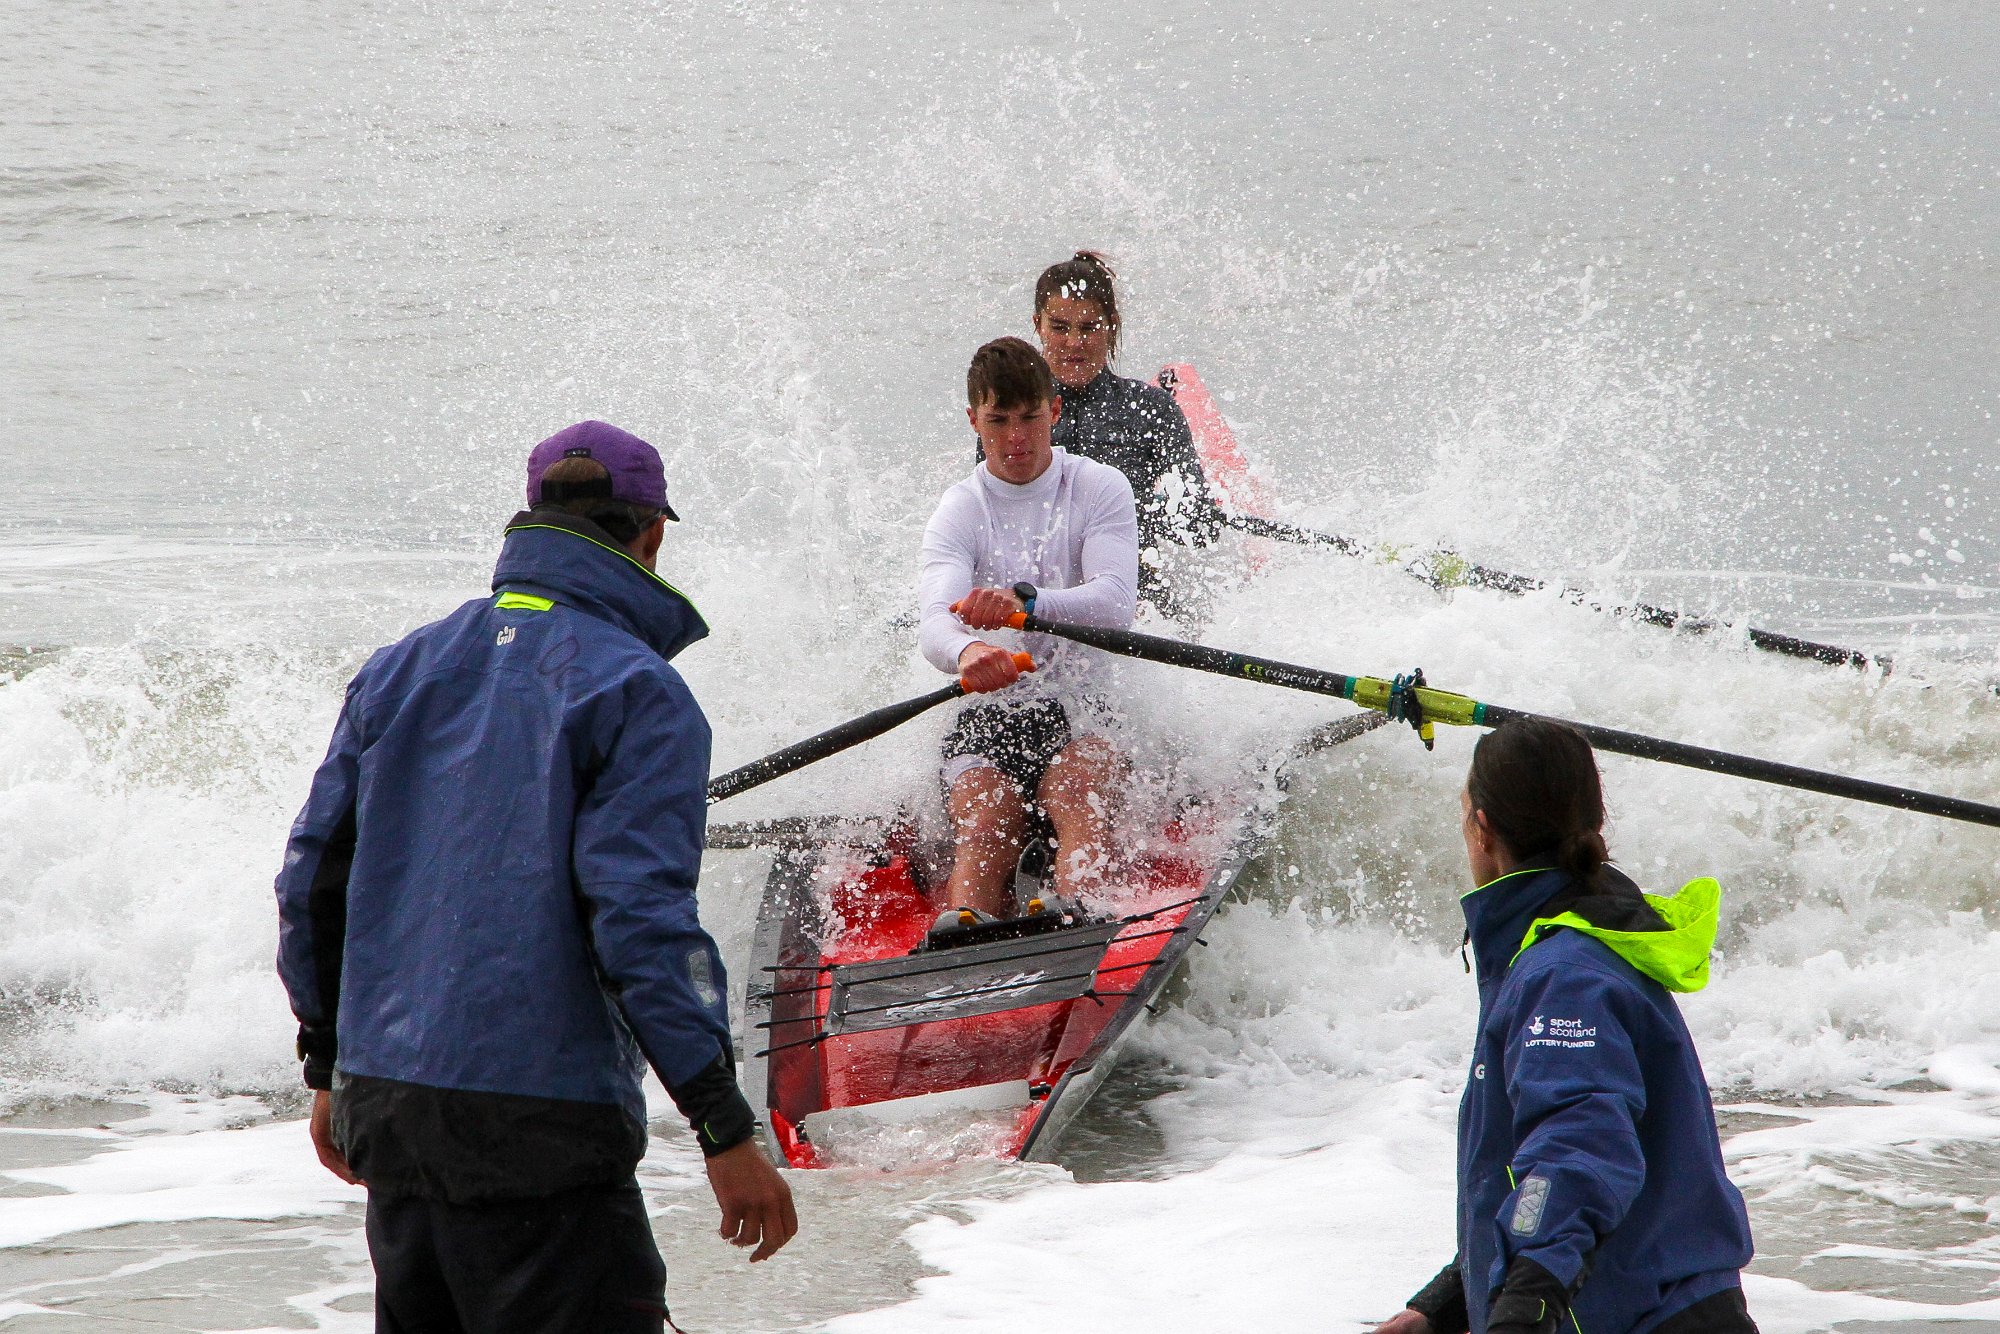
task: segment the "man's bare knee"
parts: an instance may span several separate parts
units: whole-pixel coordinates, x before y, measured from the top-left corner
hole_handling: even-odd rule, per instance
[[[1087,735],[1071,743],[1052,761],[1039,789],[1045,806],[1064,806],[1075,800],[1083,800],[1095,807],[1105,807],[1123,778],[1126,765],[1122,754],[1104,738]]]
[[[967,771],[954,780],[949,790],[948,805],[954,824],[960,832],[1008,825],[1024,814],[1023,803],[1012,782],[997,767],[981,765]]]
[[[1120,753],[1107,737],[1092,734],[1077,738],[1064,748],[1063,754],[1094,762],[1115,763],[1120,759]]]
[[[1074,776],[1086,778],[1111,777],[1122,767],[1122,757],[1119,751],[1104,737],[1092,735],[1076,739],[1064,747],[1050,763],[1046,777],[1069,778]]]

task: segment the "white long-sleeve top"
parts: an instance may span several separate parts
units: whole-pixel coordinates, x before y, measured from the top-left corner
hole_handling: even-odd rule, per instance
[[[1051,465],[1034,481],[1018,486],[993,477],[983,462],[945,492],[924,533],[919,587],[920,645],[926,658],[940,670],[957,675],[959,655],[974,642],[1019,642],[1038,664],[1038,676],[1050,686],[1075,681],[1092,652],[1053,637],[1006,631],[974,634],[949,608],[975,587],[1008,587],[1022,580],[1037,586],[1036,615],[1046,619],[1127,629],[1133,623],[1138,572],[1136,509],[1130,483],[1118,469],[1055,449]],[[1042,674],[1043,669],[1056,671],[1056,680]]]

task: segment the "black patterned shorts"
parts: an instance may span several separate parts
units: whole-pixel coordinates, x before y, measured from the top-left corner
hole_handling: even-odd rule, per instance
[[[959,775],[948,772],[953,767],[966,771],[975,766],[952,766],[952,760],[975,756],[994,765],[1019,789],[1024,799],[1032,803],[1051,763],[1072,738],[1069,719],[1059,700],[1043,698],[1019,704],[980,701],[963,708],[945,739],[942,756],[947,766],[947,787]]]

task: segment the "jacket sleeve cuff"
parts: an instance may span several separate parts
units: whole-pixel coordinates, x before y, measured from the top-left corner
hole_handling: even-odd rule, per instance
[[[300,1025],[296,1048],[297,1053],[303,1064],[303,1081],[308,1088],[321,1091],[330,1090],[337,1054],[335,1031],[332,1025],[313,1021],[303,1021]]]
[[[1422,1289],[1405,1303],[1407,1307],[1425,1316],[1434,1334],[1469,1334],[1469,1314],[1458,1259],[1448,1264]]]
[[[677,1108],[693,1130],[705,1157],[713,1157],[751,1138],[757,1126],[756,1118],[737,1083],[732,1063],[725,1057],[720,1057],[691,1079],[667,1089]]]
[[[1569,1310],[1570,1292],[1564,1284],[1540,1264],[1524,1256],[1517,1256],[1509,1266],[1502,1287],[1490,1306],[1488,1318],[1488,1334],[1552,1334],[1560,1328]]]

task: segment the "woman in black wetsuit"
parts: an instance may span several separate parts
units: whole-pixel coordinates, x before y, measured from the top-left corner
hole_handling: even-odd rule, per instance
[[[1161,576],[1165,546],[1208,546],[1222,526],[1222,515],[1211,494],[1186,419],[1169,392],[1150,383],[1114,375],[1108,366],[1116,352],[1121,323],[1112,271],[1101,255],[1085,250],[1045,270],[1036,282],[1033,323],[1062,400],[1051,443],[1072,453],[1116,467],[1130,480],[1137,503],[1141,553],[1139,597],[1171,615],[1182,611],[1190,600]]]

